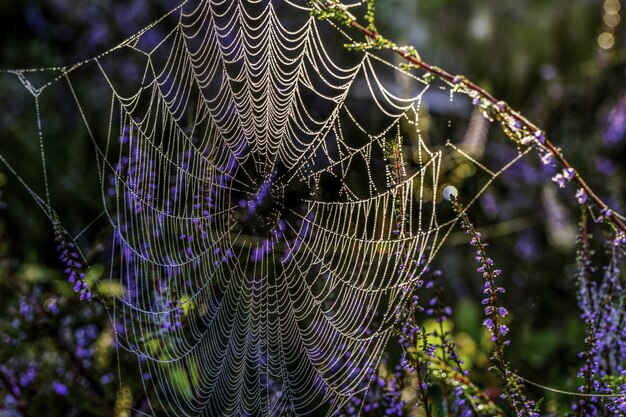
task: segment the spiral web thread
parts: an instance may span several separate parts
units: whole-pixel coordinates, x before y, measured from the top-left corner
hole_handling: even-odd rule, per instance
[[[436,209],[444,149],[476,164],[490,183],[522,154],[498,170],[488,170],[451,142],[435,152],[428,149],[420,130],[421,100],[435,87],[369,52],[346,52],[340,45],[350,40],[347,34],[328,24],[311,18],[305,2],[188,0],[158,21],[103,55],[69,67],[12,71],[35,98],[45,193],[41,197],[0,153],[1,160],[24,185],[53,222],[58,222],[49,193],[45,137],[42,133],[39,99],[53,87],[64,89],[74,99],[93,147],[101,190],[85,190],[89,198],[101,202],[111,237],[108,271],[100,280],[120,286],[121,292],[109,309],[119,347],[134,352],[144,373],[144,389],[153,396],[150,413],[173,415],[315,415],[332,413],[353,396],[365,393],[391,333],[395,309],[427,266],[458,219],[440,220]],[[109,94],[110,103],[98,103],[96,117],[85,109],[91,105],[76,87],[87,73]],[[410,134],[418,139],[412,166],[389,152],[391,142]],[[133,60],[143,71],[139,77],[120,76],[113,62]],[[53,79],[37,89],[28,79],[34,71],[54,74]],[[67,236],[73,241],[91,225]],[[107,119],[104,133],[93,127]],[[381,75],[392,72],[392,82]]]

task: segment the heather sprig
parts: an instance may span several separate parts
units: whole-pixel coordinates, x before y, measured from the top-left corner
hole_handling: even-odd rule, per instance
[[[463,366],[463,361],[458,354],[452,333],[444,324],[452,315],[452,308],[444,303],[442,298],[444,291],[441,281],[442,273],[437,269],[431,274],[431,278],[424,286],[432,291],[428,305],[424,312],[427,316],[434,318],[436,325],[434,331],[430,334],[433,345],[437,347],[435,354],[428,362],[431,378],[439,380],[443,390],[443,409],[446,415],[469,416],[478,415],[503,416],[504,412],[500,409],[477,387],[469,380],[469,372]]]
[[[580,237],[579,235],[580,247],[577,253],[577,268],[576,277],[578,288],[577,294],[579,307],[583,310],[582,317],[586,324],[586,331],[587,335],[585,342],[587,347],[586,351],[579,354],[585,361],[584,365],[579,371],[578,376],[584,379],[584,384],[580,389],[584,394],[588,394],[592,388],[592,380],[594,368],[593,359],[596,348],[595,334],[596,320],[593,319],[593,288],[594,284],[591,280],[591,276],[595,270],[592,260],[593,251],[591,250],[590,243],[591,236],[588,231],[587,212],[583,207],[581,216],[580,227]],[[590,402],[582,398],[574,407],[579,417],[592,408]]]
[[[415,313],[424,309],[418,305],[419,298],[415,295],[409,297],[406,305],[396,310],[396,315],[395,322],[401,326],[398,332],[399,341],[403,351],[403,356],[400,364],[403,370],[415,377],[416,381],[416,390],[418,394],[418,401],[426,416],[432,417],[432,406],[430,400],[429,389],[431,385],[429,374],[429,358],[434,358],[436,346],[431,344],[428,339],[428,334],[423,326],[417,325]]]
[[[83,266],[79,260],[79,255],[76,249],[74,242],[70,240],[58,219],[55,219],[54,226],[55,241],[57,242],[57,250],[59,253],[59,258],[65,267],[64,272],[68,278],[68,282],[73,284],[73,291],[79,294],[80,300],[91,300],[92,294],[88,284],[87,285],[85,273],[82,271]]]
[[[397,309],[396,316],[399,341],[404,353],[401,364],[404,370],[415,378],[419,405],[424,412],[434,415],[443,410],[444,415],[464,416],[506,416],[504,412],[491,401],[489,397],[472,382],[457,351],[452,332],[445,324],[453,314],[452,309],[443,302],[442,296],[444,291],[441,280],[441,271],[435,269],[413,290],[430,293],[426,307],[419,306],[419,296],[408,294],[406,306]],[[440,387],[443,393],[442,404],[435,403],[429,392],[434,384]],[[429,319],[436,324],[430,331],[417,323]]]
[[[584,379],[579,389],[585,396],[572,406],[578,417],[602,415],[624,415],[626,411],[626,369],[626,330],[625,315],[626,297],[620,278],[619,262],[623,253],[621,249],[622,239],[614,236],[607,239],[606,248],[608,263],[603,267],[602,276],[599,280],[593,280],[597,270],[592,259],[594,253],[591,247],[592,236],[589,232],[587,208],[583,207],[581,216],[576,278],[578,301],[586,327],[585,350],[578,355],[584,360],[577,377]]]
[[[438,347],[437,351],[443,364],[452,363],[452,368],[457,372],[468,374],[462,368],[462,361],[456,351],[455,345],[451,336],[451,331],[444,326],[444,322],[452,315],[452,308],[444,304],[441,297],[443,292],[443,288],[439,281],[442,275],[441,271],[437,270],[432,273],[432,279],[426,283],[426,288],[433,290],[425,312],[426,315],[434,318],[437,324],[435,329],[431,335],[434,342]],[[450,385],[443,379],[443,407],[445,411],[449,413],[451,401],[450,398]]]
[[[470,243],[475,249],[476,260],[479,266],[476,271],[481,273],[485,281],[483,290],[484,296],[481,302],[484,307],[485,319],[483,323],[489,333],[492,344],[492,351],[491,360],[494,365],[494,370],[503,378],[505,385],[504,394],[501,396],[509,402],[516,416],[539,417],[536,403],[525,396],[523,392],[524,384],[511,368],[510,364],[504,357],[504,348],[510,344],[510,340],[506,337],[509,331],[508,326],[502,322],[508,314],[507,309],[498,303],[498,295],[505,292],[504,288],[498,285],[497,281],[502,272],[494,267],[494,261],[488,257],[486,250],[488,244],[483,242],[481,235],[470,220],[465,208],[458,199],[456,191],[447,194],[449,200],[452,204],[454,210],[461,220],[461,227],[470,238]]]

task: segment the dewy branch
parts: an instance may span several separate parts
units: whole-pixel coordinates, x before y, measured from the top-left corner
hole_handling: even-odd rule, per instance
[[[464,92],[475,100],[485,110],[501,123],[506,134],[513,139],[523,144],[533,143],[543,150],[547,152],[561,165],[564,170],[571,170],[574,174],[571,180],[577,184],[582,189],[597,208],[603,213],[607,213],[605,219],[611,223],[626,236],[626,226],[619,215],[612,211],[607,204],[598,197],[563,155],[560,149],[544,136],[543,131],[520,113],[511,109],[507,104],[464,76],[454,75],[443,69],[425,62],[419,55],[413,47],[399,46],[382,36],[377,30],[374,24],[374,12],[373,1],[368,1],[368,9],[365,18],[368,22],[367,26],[360,24],[356,19],[340,1],[334,0],[314,0],[312,14],[320,20],[333,20],[357,30],[366,37],[368,43],[351,45],[355,49],[388,49],[399,55],[409,63],[408,67],[415,68],[420,68],[428,72],[430,77],[437,77],[453,87],[458,91]],[[531,143],[526,138],[532,138]]]

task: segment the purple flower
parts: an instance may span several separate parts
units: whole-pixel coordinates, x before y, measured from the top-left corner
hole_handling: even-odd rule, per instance
[[[547,152],[541,154],[540,158],[543,165],[550,165],[553,161],[553,157],[551,153]]]
[[[564,188],[566,184],[566,180],[564,176],[563,175],[559,173],[552,177],[552,181],[554,181],[559,187],[560,188]]]
[[[66,396],[68,393],[68,389],[66,385],[58,381],[53,381],[52,384],[53,389],[56,394],[60,396]]]
[[[580,205],[584,205],[587,201],[587,194],[585,190],[581,188],[580,187],[577,191],[575,196],[577,200]]]
[[[539,143],[544,144],[545,142],[545,136],[543,132],[538,130],[534,132],[534,137],[536,138]]]
[[[55,221],[55,239],[58,244],[57,249],[60,253],[59,258],[66,267],[64,271],[67,274],[69,283],[73,284],[73,291],[79,294],[79,300],[91,300],[92,294],[85,280],[86,276],[82,271],[81,273],[82,264],[76,260],[79,259],[79,255],[75,248],[75,244],[68,239],[66,234],[59,222]]]

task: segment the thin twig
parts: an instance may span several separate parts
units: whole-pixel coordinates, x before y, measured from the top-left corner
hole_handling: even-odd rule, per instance
[[[511,109],[504,101],[500,100],[484,89],[464,76],[454,75],[443,69],[425,62],[418,54],[414,53],[414,49],[399,47],[383,37],[370,25],[366,27],[356,21],[351,15],[347,14],[341,21],[358,31],[375,44],[384,45],[417,68],[422,68],[437,77],[453,85],[460,86],[476,93],[479,97],[488,101],[496,108],[500,116],[507,115],[520,124],[521,128],[532,134],[536,132],[543,134],[542,130],[517,111]],[[572,180],[580,186],[587,194],[596,207],[602,210],[610,210],[608,218],[621,232],[626,234],[626,226],[617,214],[611,210],[607,204],[598,197],[583,179],[576,170]],[[569,161],[564,157],[559,148],[544,136],[545,140],[542,145],[561,166],[565,169],[573,168]],[[329,8],[333,9],[338,6],[346,7],[336,0],[327,0],[317,4],[324,8]]]

